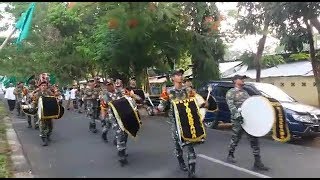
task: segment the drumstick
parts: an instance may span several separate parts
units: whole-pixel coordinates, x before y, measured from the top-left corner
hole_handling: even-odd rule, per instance
[[[212,90],[212,88],[209,84],[208,89],[208,94],[206,100],[207,102],[208,100]]]

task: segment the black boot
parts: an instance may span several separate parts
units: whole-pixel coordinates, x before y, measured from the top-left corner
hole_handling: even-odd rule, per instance
[[[50,135],[47,135],[47,139],[50,143],[51,140]]]
[[[90,121],[89,127],[90,131],[94,133],[96,133],[97,132],[96,125],[95,123],[91,122]]]
[[[103,131],[102,134],[102,139],[106,142],[108,142],[107,135],[107,131]]]
[[[41,137],[42,141],[42,146],[48,146],[48,139],[45,137]]]
[[[236,163],[236,161],[233,153],[229,152],[227,159],[227,162],[232,163]]]
[[[120,150],[122,151],[118,151],[118,156],[121,158],[119,160],[121,167],[126,166],[124,165],[128,164],[128,162],[125,155],[125,153],[126,155],[125,150]]]
[[[113,141],[113,145],[117,146],[115,145],[117,145],[117,141],[115,137],[114,139]]]
[[[179,166],[182,171],[188,171],[187,166],[185,164],[184,160],[182,156],[178,156],[177,159],[178,157]]]
[[[196,177],[195,174],[195,163],[192,163],[188,165],[189,169],[188,167],[188,177],[191,178],[195,178]]]
[[[270,169],[264,165],[261,161],[261,157],[259,156],[255,156],[255,160],[253,169],[256,170],[268,171]]]
[[[28,120],[28,126],[26,127],[31,128],[32,128],[31,121]]]

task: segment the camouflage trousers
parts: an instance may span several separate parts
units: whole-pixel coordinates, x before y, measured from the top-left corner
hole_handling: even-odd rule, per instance
[[[52,119],[48,119],[44,120],[41,119],[39,122],[40,136],[41,137],[47,137],[51,135],[53,127],[53,124]]]
[[[117,150],[119,151],[126,150],[127,148],[127,146],[128,134],[120,128],[119,124],[118,124],[115,119],[113,126],[114,124],[114,129],[116,130],[115,132],[117,133],[115,133],[117,144]]]
[[[255,156],[259,156],[260,154],[260,149],[259,145],[258,138],[251,135],[245,132],[241,125],[239,121],[235,120],[232,120],[233,125],[232,128],[233,133],[232,136],[231,141],[229,147],[229,153],[234,153],[235,149],[239,142],[244,132],[247,136],[249,140],[251,147],[253,150],[253,155]]]
[[[172,132],[172,136],[174,143],[174,154],[175,154],[177,158],[183,158],[183,148],[180,144],[180,141],[177,129],[175,122],[172,122],[171,130]],[[187,152],[188,164],[196,163],[196,153],[194,149],[194,144],[187,144],[183,147],[187,149]]]
[[[106,134],[107,135],[111,128],[112,129],[113,129],[115,133],[117,130],[117,124],[115,118],[112,116],[110,116],[102,120],[102,132]],[[116,136],[116,133],[115,134]]]
[[[98,104],[99,105],[97,100],[89,99],[91,100],[86,100],[86,106],[85,104],[87,116],[90,117],[92,123],[95,124],[95,120],[99,118],[98,108]]]
[[[38,117],[36,114],[35,116],[27,115],[27,120],[29,125],[31,125],[32,121],[31,123],[33,117],[33,121],[35,125],[36,125],[38,121]]]
[[[22,110],[21,105],[24,104],[20,101],[22,100],[17,100],[16,103],[17,101],[16,105],[16,109],[19,117],[20,116],[24,116],[24,114]]]

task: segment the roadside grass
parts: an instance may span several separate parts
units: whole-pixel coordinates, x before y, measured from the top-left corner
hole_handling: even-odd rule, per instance
[[[7,111],[5,106],[1,100],[0,102],[0,178],[10,178],[13,176],[10,155],[11,153],[9,145],[7,140],[6,133],[6,125],[4,121],[4,116],[5,118],[8,114],[8,111]]]

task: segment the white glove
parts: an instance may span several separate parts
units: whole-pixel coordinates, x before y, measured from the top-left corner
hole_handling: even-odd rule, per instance
[[[31,107],[31,105],[21,105],[22,109],[30,109]]]
[[[241,108],[238,108],[238,112],[241,113],[242,112]]]
[[[145,97],[148,98],[149,97],[149,93],[145,93]]]

